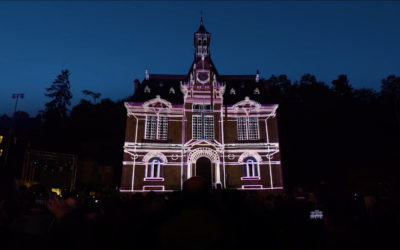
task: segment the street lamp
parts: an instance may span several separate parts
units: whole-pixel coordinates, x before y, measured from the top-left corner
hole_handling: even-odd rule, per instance
[[[24,94],[22,93],[15,93],[13,94],[12,95],[12,99],[16,99],[14,111],[14,116],[16,111],[17,107],[18,101],[19,98],[23,99],[24,98]]]
[[[1,147],[0,149],[0,157],[1,157],[3,153],[3,149]],[[0,145],[2,143],[3,137],[4,136],[0,135]]]

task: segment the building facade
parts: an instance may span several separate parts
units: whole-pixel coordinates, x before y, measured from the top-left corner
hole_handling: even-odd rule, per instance
[[[252,75],[220,75],[210,57],[210,44],[211,34],[205,29],[202,19],[199,28],[194,34],[194,60],[188,73],[183,75],[169,75],[149,74],[146,69],[145,79],[141,83],[135,79],[135,90],[131,102],[126,102],[127,122],[121,185],[120,192],[172,191],[182,189],[184,181],[194,176],[202,176],[213,189],[253,189],[262,190],[283,189],[276,112],[279,105],[267,103],[267,87],[259,77],[259,73]]]

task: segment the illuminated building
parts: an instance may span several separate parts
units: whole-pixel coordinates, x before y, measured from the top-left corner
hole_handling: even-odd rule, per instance
[[[213,188],[270,190],[283,188],[276,115],[278,104],[268,104],[265,85],[260,79],[258,71],[253,75],[220,75],[210,57],[210,42],[211,34],[207,32],[201,19],[200,27],[194,35],[194,60],[188,73],[184,75],[164,75],[150,74],[147,70],[143,82],[135,81],[135,91],[131,102],[126,102],[127,122],[121,185],[120,192],[170,191],[182,189],[183,182],[193,176],[203,176]]]

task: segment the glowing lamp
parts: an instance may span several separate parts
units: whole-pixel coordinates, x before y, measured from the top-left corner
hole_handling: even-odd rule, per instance
[[[61,195],[61,189],[59,188],[53,188],[50,190],[58,195]]]

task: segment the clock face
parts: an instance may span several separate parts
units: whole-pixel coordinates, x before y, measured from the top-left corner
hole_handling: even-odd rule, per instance
[[[207,81],[209,79],[209,75],[208,72],[199,72],[197,75],[197,79],[201,82],[203,83]]]

